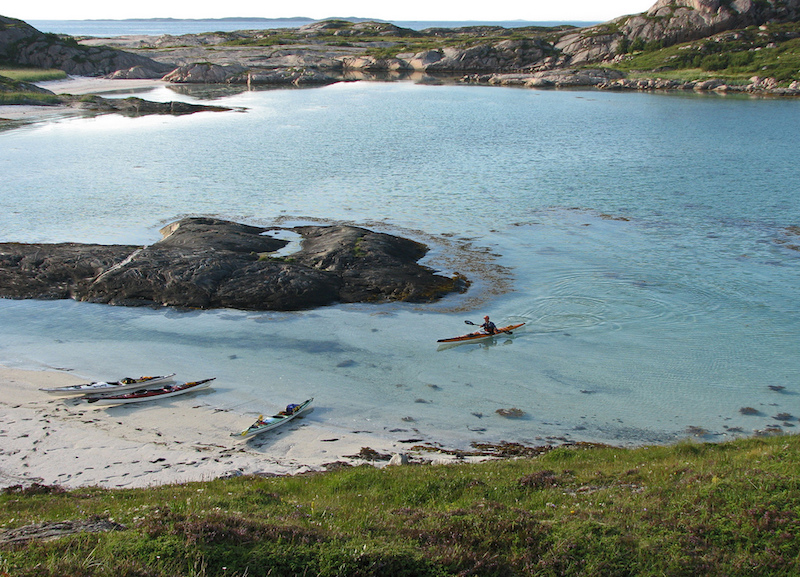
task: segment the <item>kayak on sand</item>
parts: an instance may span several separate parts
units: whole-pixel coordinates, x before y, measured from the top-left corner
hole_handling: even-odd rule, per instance
[[[158,385],[172,381],[175,373],[161,376],[143,376],[137,379],[129,378],[123,378],[118,381],[108,382],[102,381],[52,388],[42,388],[38,390],[54,395],[67,396],[110,392],[114,393]]]
[[[482,331],[470,333],[456,337],[442,339],[438,339],[437,342],[442,343],[472,342],[487,339],[498,336],[504,333],[509,334],[514,330],[524,325],[526,323],[519,323],[517,324],[510,325],[500,328],[498,328],[496,333],[490,334]]]
[[[139,402],[174,396],[207,388],[215,378],[210,378],[199,381],[169,385],[156,389],[141,389],[127,393],[106,395],[101,394],[97,395],[91,395],[84,397],[88,402],[102,405],[106,405]]]
[[[291,404],[287,406],[285,410],[266,418],[262,414],[250,427],[239,433],[231,433],[231,437],[242,438],[247,438],[275,428],[290,421],[309,408],[314,398],[311,398],[300,404]]]

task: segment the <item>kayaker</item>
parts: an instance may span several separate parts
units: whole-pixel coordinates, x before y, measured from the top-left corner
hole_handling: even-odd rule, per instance
[[[483,330],[488,334],[492,335],[497,333],[497,328],[495,324],[491,320],[490,322],[490,318],[487,314],[484,318],[484,324],[480,325]]]

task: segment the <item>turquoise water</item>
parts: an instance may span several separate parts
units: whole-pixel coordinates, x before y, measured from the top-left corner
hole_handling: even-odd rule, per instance
[[[243,413],[263,413],[300,397],[315,396],[318,408],[308,419],[317,426],[371,431],[393,439],[419,438],[453,447],[500,440],[536,443],[565,439],[632,444],[664,442],[687,436],[689,426],[707,429],[705,439],[721,440],[779,424],[777,413],[800,414],[800,311],[797,302],[800,239],[791,227],[800,225],[798,147],[800,101],[680,95],[528,90],[401,83],[348,83],[313,89],[245,92],[213,101],[248,111],[173,117],[72,119],[0,133],[0,168],[5,176],[0,206],[0,241],[146,243],[157,240],[160,226],[186,215],[211,215],[258,224],[349,222],[418,239],[433,247],[425,263],[445,272],[461,271],[476,282],[466,295],[453,295],[434,305],[347,305],[294,313],[200,312],[120,308],[71,302],[1,301],[0,364],[31,367],[65,367],[93,379],[176,371],[187,380],[217,375],[216,393],[202,401]],[[497,322],[527,321],[511,339],[439,349],[435,339],[465,333],[486,312]],[[201,101],[163,88],[144,96],[152,99]],[[505,419],[494,411],[515,406],[525,412],[523,419]],[[744,406],[758,409],[758,416],[740,415]]]

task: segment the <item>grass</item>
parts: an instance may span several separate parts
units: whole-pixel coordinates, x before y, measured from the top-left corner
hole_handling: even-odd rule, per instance
[[[33,83],[38,82],[54,80],[59,80],[67,78],[67,74],[63,70],[53,69],[23,68],[13,67],[4,67],[0,66],[0,75],[10,78],[14,80]]]
[[[336,576],[383,575],[435,576],[454,575],[797,575],[800,565],[800,436],[782,436],[713,444],[685,442],[673,446],[634,449],[604,448],[559,448],[533,459],[504,460],[470,465],[342,468],[328,473],[276,478],[249,477],[135,490],[82,489],[68,492],[10,492],[0,497],[0,526],[7,529],[40,522],[108,517],[128,528],[121,531],[76,534],[51,541],[33,541],[19,545],[0,545],[0,571],[16,577],[58,575],[138,576],[219,575],[253,576],[310,575]]]
[[[0,91],[0,105],[56,105],[61,103],[61,99],[57,95],[51,94],[32,92],[4,92]]]
[[[731,82],[747,84],[752,76],[771,77],[784,84],[800,79],[800,23],[769,25],[725,32],[710,38],[676,45],[665,48],[646,48],[632,52],[624,62],[615,63],[613,67],[626,72],[636,72],[652,77],[654,72],[661,77],[671,74],[674,79],[691,80],[711,77],[724,79]]]

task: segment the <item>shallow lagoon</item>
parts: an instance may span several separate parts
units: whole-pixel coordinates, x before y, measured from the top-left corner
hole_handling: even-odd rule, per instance
[[[244,413],[264,413],[301,397],[316,396],[318,408],[307,419],[314,424],[458,446],[503,440],[536,443],[563,438],[629,444],[670,441],[687,435],[688,426],[707,429],[706,439],[723,439],[775,425],[777,413],[800,414],[800,326],[796,294],[800,253],[786,246],[800,243],[791,227],[800,224],[797,153],[800,102],[710,96],[527,90],[400,83],[344,83],[323,88],[240,93],[213,101],[248,111],[175,117],[77,119],[0,133],[0,168],[6,176],[0,206],[2,241],[144,243],[157,241],[160,226],[188,214],[203,214],[260,224],[292,225],[312,221],[349,222],[416,238],[433,247],[427,263],[447,273],[458,270],[476,281],[471,291],[432,305],[348,305],[294,313],[130,309],[71,302],[1,301],[0,362],[17,367],[67,367],[91,379],[176,371],[187,380],[215,375],[218,385],[201,402]],[[438,350],[435,339],[465,332],[486,312],[499,324],[522,319],[529,324],[511,338]],[[160,88],[144,97],[201,101]],[[526,411],[523,419],[500,418],[494,411],[512,406]],[[758,416],[740,415],[743,406],[758,408]]]

